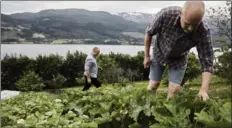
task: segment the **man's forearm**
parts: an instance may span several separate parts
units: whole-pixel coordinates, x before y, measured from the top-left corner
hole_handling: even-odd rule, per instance
[[[145,56],[146,57],[150,57],[150,45],[151,43],[152,37],[146,34],[145,37],[145,42],[144,40],[145,48],[145,54],[144,52]]]
[[[208,91],[209,89],[209,85],[211,81],[212,73],[208,72],[203,72],[202,75],[202,83],[201,90],[204,91]]]

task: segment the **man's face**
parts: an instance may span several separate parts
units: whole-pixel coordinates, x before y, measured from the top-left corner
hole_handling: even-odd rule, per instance
[[[187,14],[185,13],[181,13],[181,21],[180,19],[182,29],[187,33],[190,33],[196,29],[197,29],[198,26],[201,21],[200,19],[199,21],[199,18],[192,17],[194,16],[190,14],[192,13]]]
[[[97,51],[93,51],[93,55],[96,57],[100,54],[100,50],[95,50]]]

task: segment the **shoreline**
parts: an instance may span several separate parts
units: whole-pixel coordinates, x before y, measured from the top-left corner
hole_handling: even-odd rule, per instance
[[[120,46],[144,46],[144,44],[142,45],[143,44],[140,45],[136,44],[132,45],[128,44],[39,44],[25,43],[21,43],[11,44],[1,43],[1,45],[105,45]]]

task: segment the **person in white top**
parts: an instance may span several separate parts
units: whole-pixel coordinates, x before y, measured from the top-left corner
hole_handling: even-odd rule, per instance
[[[86,57],[84,69],[85,69],[84,75],[85,79],[85,85],[82,91],[87,91],[91,86],[91,84],[95,85],[96,88],[101,87],[101,83],[98,79],[97,77],[98,73],[98,67],[97,63],[96,58],[100,53],[100,49],[98,47],[94,47],[92,51],[91,55],[89,55]]]

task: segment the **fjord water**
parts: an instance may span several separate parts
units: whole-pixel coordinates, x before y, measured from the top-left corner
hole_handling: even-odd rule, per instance
[[[70,51],[71,53],[76,51],[77,50],[86,54],[90,54],[91,51],[93,47],[98,47],[101,49],[101,53],[104,54],[109,54],[110,52],[117,53],[128,54],[133,56],[137,54],[137,52],[142,51],[144,51],[144,46],[140,45],[141,46],[135,45],[93,45],[77,44],[79,45],[65,44],[58,45],[50,44],[1,44],[1,58],[2,58],[7,54],[9,55],[14,54],[18,55],[20,54],[28,56],[33,58],[39,55],[39,54],[46,55],[53,54],[57,54],[62,56],[66,56],[67,52]],[[193,48],[190,50],[196,54],[197,54],[196,48]]]

